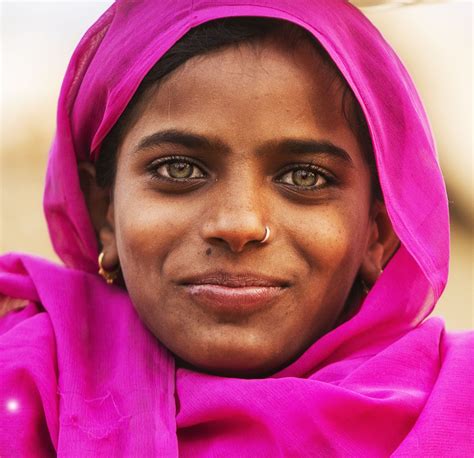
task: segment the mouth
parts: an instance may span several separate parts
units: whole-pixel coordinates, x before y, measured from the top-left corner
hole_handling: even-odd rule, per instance
[[[183,287],[185,292],[192,301],[205,308],[220,313],[224,312],[248,314],[269,306],[281,297],[291,285],[289,281],[252,273],[230,273],[221,271],[209,273],[183,279],[178,284]]]

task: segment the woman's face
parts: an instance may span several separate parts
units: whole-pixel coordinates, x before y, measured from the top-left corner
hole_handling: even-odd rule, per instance
[[[239,46],[194,58],[169,76],[147,99],[137,120],[127,132],[118,152],[117,173],[108,214],[109,227],[101,233],[105,252],[110,261],[116,251],[130,297],[141,318],[156,337],[182,360],[201,370],[224,375],[257,376],[271,373],[291,362],[337,322],[362,264],[366,261],[377,231],[371,209],[370,173],[355,136],[342,113],[342,87],[308,45],[290,51],[270,41],[263,46]],[[269,240],[262,244],[266,225],[271,231]]]

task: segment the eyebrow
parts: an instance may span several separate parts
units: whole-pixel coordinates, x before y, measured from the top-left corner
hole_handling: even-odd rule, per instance
[[[181,145],[191,149],[216,149],[228,151],[231,149],[226,144],[216,139],[212,139],[202,135],[186,131],[172,129],[159,131],[143,138],[135,149],[134,151],[136,152],[142,149],[145,149],[167,143]]]
[[[323,141],[302,139],[285,139],[280,141],[271,142],[271,145],[276,149],[294,154],[319,154],[332,156],[342,160],[349,165],[354,166],[353,160],[347,151],[333,144],[332,142],[324,140]],[[268,144],[265,149],[269,148]]]
[[[194,133],[189,131],[173,129],[169,129],[156,132],[141,139],[134,152],[167,143],[171,144],[180,145],[192,149],[210,149],[228,152],[232,149],[221,140]],[[268,152],[277,150],[281,152],[293,154],[322,154],[332,156],[342,160],[352,166],[354,166],[353,160],[347,151],[326,140],[321,141],[309,139],[290,139],[270,141],[261,147],[258,152],[262,154],[268,154]]]

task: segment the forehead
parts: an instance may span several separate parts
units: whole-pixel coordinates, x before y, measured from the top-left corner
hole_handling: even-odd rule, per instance
[[[301,40],[299,44],[291,47],[275,40],[267,39],[263,42],[240,44],[192,58],[161,81],[160,85],[152,91],[146,107],[156,113],[165,110],[168,117],[180,117],[194,113],[231,111],[252,117],[257,109],[262,110],[267,109],[269,117],[281,115],[304,117],[311,116],[317,125],[328,128],[345,125],[342,101],[344,84],[335,71],[314,48],[307,40]]]

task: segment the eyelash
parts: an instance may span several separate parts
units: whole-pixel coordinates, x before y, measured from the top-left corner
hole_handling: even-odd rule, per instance
[[[277,181],[289,187],[304,191],[314,192],[337,183],[337,178],[325,169],[318,166],[312,163],[305,163],[303,164],[293,164],[289,166],[285,167],[284,171],[278,176]],[[313,173],[315,174],[317,180],[319,176],[325,181],[322,185],[304,186],[298,186],[300,185],[286,183],[282,181],[282,177],[288,174],[300,170]]]
[[[176,156],[169,156],[169,157],[153,161],[147,168],[151,174],[154,179],[176,183],[184,183],[193,182],[199,179],[206,178],[208,175],[200,164],[192,160],[188,157]],[[200,177],[178,178],[164,176],[158,173],[158,170],[162,167],[173,163],[183,163],[190,164],[192,167],[200,169],[203,176]]]
[[[305,163],[303,164],[292,164],[286,167],[277,177],[276,182],[280,183],[288,187],[304,191],[316,191],[334,184],[338,181],[330,172],[312,163]],[[204,171],[202,166],[188,157],[178,156],[169,156],[169,157],[156,160],[149,165],[147,169],[154,179],[175,183],[188,183],[208,177],[208,173]],[[158,172],[160,168],[173,163],[183,163],[191,165],[194,168],[198,168],[202,176],[197,177],[177,178],[168,176],[164,176]],[[314,186],[301,186],[294,184],[286,183],[282,181],[282,177],[290,173],[293,173],[298,170],[302,170],[313,173],[318,177],[322,177],[325,181],[322,185]]]

